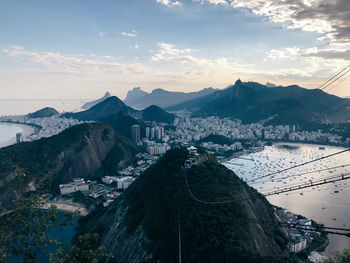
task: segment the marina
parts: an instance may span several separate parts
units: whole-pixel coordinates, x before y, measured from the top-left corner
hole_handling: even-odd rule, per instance
[[[282,173],[278,173],[261,179],[255,179],[302,163],[320,158],[327,155],[332,154],[345,149],[346,148],[326,146],[301,144],[291,143],[278,143],[271,146],[267,146],[261,151],[241,156],[241,158],[235,158],[222,163],[227,167],[232,170],[245,181],[260,192],[265,193],[312,182],[334,176],[349,173],[350,169],[349,165],[350,153],[346,152],[337,156],[324,159],[320,162],[315,162],[286,171]],[[312,187],[301,190],[270,196],[266,198],[274,205],[285,208],[296,214],[302,215],[312,219],[319,223],[334,227],[349,227],[350,217],[350,202],[348,198],[350,191],[349,187],[350,183],[346,180],[336,182]],[[329,235],[329,244],[323,254],[328,255],[336,250],[340,250],[350,246],[350,240],[345,237]]]

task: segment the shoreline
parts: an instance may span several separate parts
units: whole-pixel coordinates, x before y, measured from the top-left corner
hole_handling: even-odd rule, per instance
[[[0,125],[3,124],[16,125],[14,126],[20,127],[22,131],[21,132],[23,135],[23,137],[26,137],[36,132],[36,128],[31,125],[21,123],[17,123],[0,121]],[[2,142],[0,142],[0,148],[8,147],[17,143],[16,140],[16,134],[14,134],[14,136],[10,139],[6,141]]]
[[[319,223],[327,225],[334,226],[330,216],[326,216],[317,210],[314,215],[307,213],[305,209],[311,208],[310,206],[296,205],[292,205],[293,201],[291,200],[301,200],[292,196],[287,199],[283,201],[277,199],[280,198],[272,199],[267,199],[270,203],[276,206],[283,207],[288,209],[294,213],[303,215]],[[298,151],[302,152],[309,149],[311,147],[319,154],[323,155],[328,152],[333,152],[337,150],[346,149],[346,147],[342,146],[335,145],[313,144],[302,142],[276,141],[268,147],[274,147],[277,151],[280,147],[278,146],[285,145],[294,146],[299,148]],[[316,252],[323,256],[329,256],[333,252],[337,250],[342,249],[349,242],[337,237],[332,236],[328,236],[328,241],[315,249],[311,252]],[[321,209],[321,206],[327,206],[327,210],[331,205],[323,203],[312,201],[312,205],[313,204]],[[319,196],[315,194],[314,197],[316,196],[324,200],[325,194],[320,194]],[[230,170],[241,169],[245,170],[245,168],[237,167],[230,166],[234,168]],[[326,152],[322,149],[318,149],[320,146],[325,147]],[[343,162],[345,162],[344,159],[339,159],[340,164]],[[231,157],[232,162],[234,162],[235,157]],[[245,153],[242,152],[241,156],[244,157]],[[293,152],[293,149],[287,151]],[[329,200],[336,200],[334,198]],[[341,221],[342,222],[337,224],[345,223]]]
[[[71,202],[59,201],[50,201],[52,202],[48,202],[43,205],[42,208],[48,208],[52,205],[56,207],[59,211],[69,212],[74,213],[78,211],[79,212],[81,216],[85,216],[88,214],[88,210],[83,206],[79,204]]]

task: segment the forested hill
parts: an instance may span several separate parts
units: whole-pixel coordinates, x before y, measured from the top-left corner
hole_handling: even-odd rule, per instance
[[[55,109],[50,107],[46,107],[44,108],[39,110],[32,113],[29,113],[27,116],[30,118],[45,118],[50,117],[54,115],[58,115],[60,113]]]
[[[90,215],[81,220],[80,233],[89,232],[98,232],[102,238],[102,243],[114,256],[115,262],[178,262],[179,223],[181,228],[181,250],[183,262],[267,262],[291,262],[284,256],[287,240],[285,235],[279,227],[250,224],[244,218],[258,218],[264,220],[276,220],[272,207],[267,200],[239,179],[234,173],[218,163],[215,159],[202,151],[196,165],[184,170],[184,163],[189,157],[188,150],[180,148],[169,151],[154,165],[147,170],[113,203],[107,208]],[[236,199],[233,203],[225,204],[204,204],[197,201],[190,195],[186,185],[187,176],[189,188],[195,197],[201,200],[212,201]]]
[[[0,205],[7,207],[11,204],[11,201],[21,197],[19,193],[21,186],[27,187],[27,190],[34,190],[41,183],[43,178],[49,174],[52,176],[52,181],[51,190],[58,191],[58,184],[70,182],[74,177],[81,177],[85,179],[92,179],[102,174],[107,175],[112,170],[114,175],[117,168],[128,165],[132,161],[137,150],[136,146],[128,139],[117,132],[108,125],[99,123],[88,123],[74,126],[57,135],[31,142],[24,142],[0,149]]]
[[[151,121],[167,123],[172,124],[176,116],[170,113],[169,113],[157,106],[153,105],[143,110],[138,111],[124,104],[118,97],[112,96],[95,105],[87,110],[75,113],[67,113],[62,116],[68,118],[73,118],[85,121],[99,121],[103,122],[107,119],[108,120],[112,119],[121,114],[130,116],[130,118],[136,118],[139,122],[146,121]]]

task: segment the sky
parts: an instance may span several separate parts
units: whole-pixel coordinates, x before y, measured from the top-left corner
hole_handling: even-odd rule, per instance
[[[157,88],[188,92],[208,87],[222,89],[232,84],[239,78],[243,81],[269,82],[278,85],[297,85],[307,88],[316,88],[335,73],[350,64],[350,0],[139,0],[0,0],[0,99],[85,99],[102,97],[107,90],[123,99],[131,88],[139,87],[148,92]],[[344,76],[330,92],[339,96],[350,96],[350,80]]]

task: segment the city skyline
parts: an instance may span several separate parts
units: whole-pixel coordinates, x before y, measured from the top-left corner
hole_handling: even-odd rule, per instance
[[[243,81],[269,82],[279,85],[297,85],[307,88],[315,88],[332,74],[348,64],[350,47],[348,43],[350,34],[346,22],[349,16],[349,1],[272,1],[208,0],[146,0],[142,1],[132,0],[128,1],[105,1],[101,4],[94,1],[66,1],[54,2],[38,1],[30,3],[25,1],[14,2],[4,1],[0,14],[0,53],[1,99],[60,98],[90,99],[100,97],[107,89],[120,98],[125,98],[127,91],[139,86],[147,92],[159,88],[175,91],[192,92],[208,87],[223,89],[239,78]],[[345,79],[330,92],[339,96],[350,96],[350,92],[346,90],[350,81]]]

